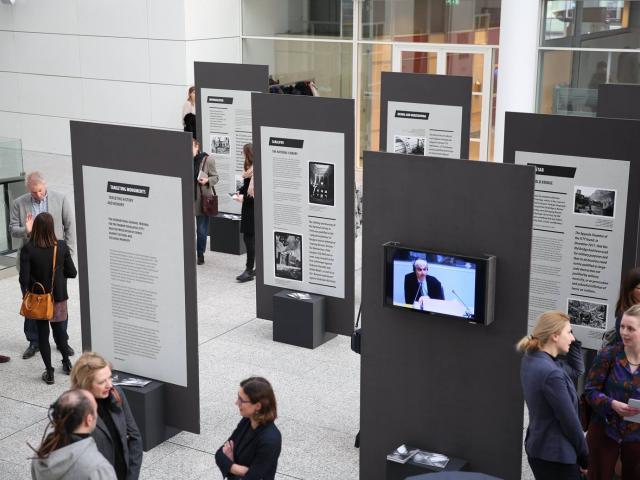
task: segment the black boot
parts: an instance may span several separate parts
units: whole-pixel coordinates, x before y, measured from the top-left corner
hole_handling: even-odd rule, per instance
[[[197,254],[197,265],[200,265],[204,264],[204,254]]]
[[[255,273],[253,273],[253,275],[251,270],[245,270],[238,276],[236,278],[239,282],[243,283],[254,279],[255,275]]]
[[[62,361],[62,370],[64,374],[69,375],[70,375],[72,368],[73,367],[71,362],[70,362],[69,358],[64,358]]]
[[[54,369],[52,368],[47,368],[43,373],[41,378],[46,384],[50,385],[54,384]]]

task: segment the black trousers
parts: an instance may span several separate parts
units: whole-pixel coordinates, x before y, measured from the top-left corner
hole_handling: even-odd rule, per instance
[[[48,369],[52,369],[51,358],[51,351],[49,341],[49,326],[50,324],[54,339],[58,348],[62,354],[64,360],[68,360],[67,351],[68,345],[65,327],[66,322],[52,322],[40,320],[36,321],[38,332],[38,344],[41,356],[46,368]]]
[[[255,265],[255,233],[243,233],[243,241],[244,241],[247,253],[246,266],[246,270],[253,270]]]
[[[579,480],[582,478],[578,465],[574,464],[566,464],[548,461],[528,456],[528,461],[536,480]]]

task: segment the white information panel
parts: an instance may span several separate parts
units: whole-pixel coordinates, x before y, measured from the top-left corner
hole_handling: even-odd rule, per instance
[[[536,166],[536,183],[534,201],[529,308],[529,328],[531,329],[537,317],[546,310],[560,310],[568,312],[576,338],[582,341],[584,347],[597,349],[601,347],[603,333],[615,325],[615,305],[618,297],[622,264],[629,172],[629,161],[624,161],[516,151],[515,164]]]
[[[86,218],[86,240],[92,348],[113,361],[115,369],[187,387],[184,262],[182,204],[182,187],[180,178],[150,174],[82,166]]]
[[[270,127],[262,126],[261,131],[262,206],[264,258],[264,284],[336,297],[344,298],[345,219],[344,178],[344,137],[342,133]]]
[[[462,106],[455,106],[389,101],[387,119],[387,151],[395,153],[409,154],[449,158],[460,158],[462,122]]]
[[[216,168],[219,175],[219,182],[215,186],[219,201],[219,210],[223,212],[240,214],[241,204],[235,201],[227,194],[234,193],[242,186],[243,180],[242,176],[244,163],[243,146],[252,142],[251,97],[251,92],[247,91],[227,90],[202,88],[200,111],[202,115],[202,133],[203,141],[202,150],[207,152],[215,158]]]

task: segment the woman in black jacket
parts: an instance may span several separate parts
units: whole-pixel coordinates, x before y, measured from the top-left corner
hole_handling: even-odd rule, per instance
[[[68,356],[68,337],[62,323],[68,319],[67,304],[68,296],[66,278],[76,278],[77,271],[72,259],[70,251],[65,242],[56,239],[53,218],[49,213],[43,212],[35,217],[29,241],[22,247],[20,255],[20,269],[19,280],[23,296],[27,290],[32,291],[36,283],[40,283],[46,292],[52,291],[52,279],[53,283],[54,315],[50,321],[37,319],[39,349],[46,369],[41,378],[48,384],[54,384],[54,369],[51,362],[51,351],[49,341],[49,324],[54,333],[54,339],[57,339],[57,346],[63,357],[62,364],[62,369],[65,374],[70,374],[72,366]],[[55,272],[53,270],[53,260],[54,250],[56,255]]]
[[[262,377],[251,377],[241,382],[236,404],[242,417],[243,417],[229,439],[218,450],[215,455],[216,462],[224,478],[231,480],[237,479],[248,480],[274,480],[276,472],[278,459],[281,451],[281,433],[273,422],[277,417],[277,407],[274,393],[270,383]]]
[[[100,452],[113,466],[118,480],[135,480],[139,478],[143,455],[142,438],[123,391],[112,385],[111,365],[101,356],[94,352],[85,352],[77,361],[71,374],[71,382],[72,388],[78,388],[86,390],[92,393],[98,403],[98,418],[95,429],[91,434],[95,441]]]
[[[243,185],[234,196],[236,200],[242,202],[240,231],[242,232],[247,254],[245,270],[235,278],[240,282],[246,282],[255,279],[255,240],[254,217],[253,158],[253,148],[251,143],[244,145],[243,149],[244,159]]]

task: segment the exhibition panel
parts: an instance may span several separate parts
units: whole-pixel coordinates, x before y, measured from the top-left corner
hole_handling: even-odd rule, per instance
[[[506,118],[504,162],[535,166],[536,174],[529,308],[529,323],[530,329],[539,314],[548,310],[562,310],[569,314],[575,336],[589,349],[601,348],[603,334],[615,325],[615,309],[622,274],[635,266],[638,252],[638,219],[640,192],[632,186],[640,183],[640,164],[636,156],[640,143],[640,122],[616,119],[525,114],[508,112]]]
[[[346,335],[352,332],[354,305],[354,106],[353,100],[304,97],[300,96],[252,94],[253,138],[255,147],[254,170],[256,198],[256,231],[263,234],[257,235],[256,256],[258,268],[256,289],[258,318],[273,319],[273,295],[283,289],[297,290],[326,296],[327,331]]]
[[[190,134],[186,133],[82,122],[71,122],[72,157],[77,227],[83,350],[96,350],[110,360],[116,370],[164,382],[166,408],[165,421],[168,426],[199,433],[198,332],[195,265],[194,258],[193,174]]]
[[[380,121],[380,149],[396,153],[454,158],[469,158],[470,113],[472,77],[384,72],[382,78]]]
[[[215,187],[218,198],[220,212],[240,214],[241,204],[233,200],[230,195],[237,192],[242,183],[242,177],[244,160],[243,146],[252,141],[251,106],[251,92],[266,92],[268,88],[268,65],[259,65],[194,62],[194,75],[198,107],[197,122],[197,135],[202,151],[211,154],[215,160],[219,181]]]
[[[361,420],[361,448],[360,479],[384,479],[386,455],[401,444],[467,460],[470,469],[504,478],[519,478],[521,471],[523,419],[523,401],[519,378],[520,361],[513,345],[525,333],[529,282],[534,169],[530,167],[378,152],[365,152],[364,187],[368,198],[363,221]],[[488,326],[471,321],[478,304],[471,305],[471,291],[478,286],[490,291],[492,282],[495,286],[494,320]],[[495,277],[480,274],[481,269],[489,270],[495,261]],[[393,292],[389,292],[388,269],[393,267]],[[394,305],[387,303],[390,294]]]

